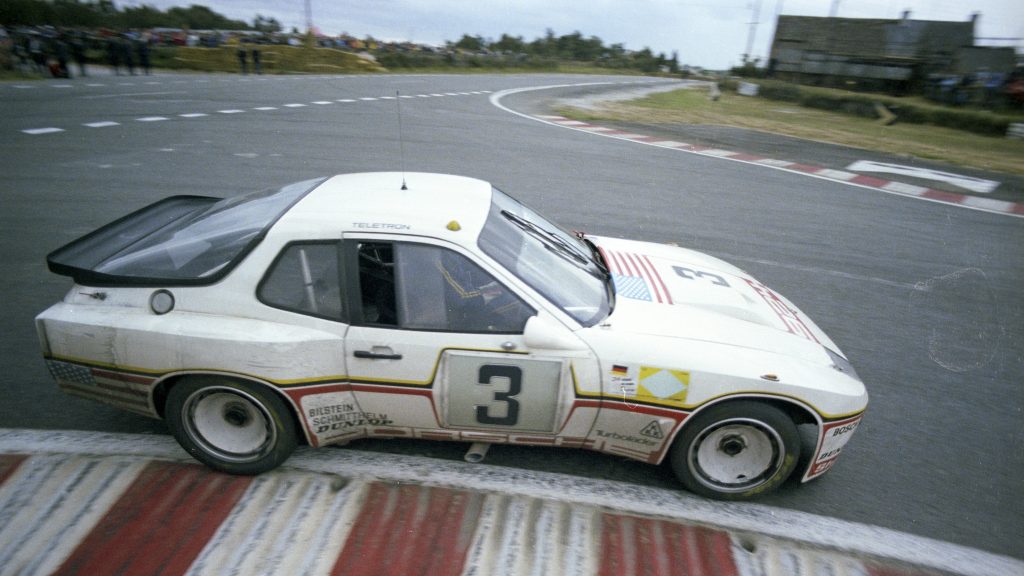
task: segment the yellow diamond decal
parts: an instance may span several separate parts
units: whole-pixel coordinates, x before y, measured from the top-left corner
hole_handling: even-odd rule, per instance
[[[666,369],[642,366],[640,370],[638,395],[678,402],[685,402],[689,384],[689,373],[684,371]]]

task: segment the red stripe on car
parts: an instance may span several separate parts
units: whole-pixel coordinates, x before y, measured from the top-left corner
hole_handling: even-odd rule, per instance
[[[665,284],[656,268],[650,260],[649,256],[643,255],[641,257],[647,267],[649,267],[651,275],[658,285],[660,285],[661,289],[664,294],[668,304],[673,304],[671,296]]]

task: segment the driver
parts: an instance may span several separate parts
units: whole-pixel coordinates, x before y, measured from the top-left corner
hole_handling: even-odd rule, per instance
[[[510,293],[487,273],[460,255],[445,250],[435,264],[446,282],[446,305],[449,315],[449,323],[453,328],[475,331],[516,331],[522,328],[529,313],[519,299]]]

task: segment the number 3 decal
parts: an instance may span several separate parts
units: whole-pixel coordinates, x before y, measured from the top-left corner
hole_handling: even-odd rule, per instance
[[[673,269],[678,276],[690,280],[695,280],[699,278],[705,279],[718,286],[726,287],[730,287],[728,281],[720,275],[708,272],[695,270],[678,266],[673,266]]]
[[[482,365],[479,370],[478,385],[493,385],[496,378],[507,379],[509,388],[505,391],[498,390],[494,391],[493,403],[488,405],[475,405],[477,423],[506,426],[516,426],[519,416],[519,401],[514,398],[522,391],[522,369],[516,366],[504,365]],[[504,403],[506,416],[491,416],[491,408],[496,407],[495,403]]]

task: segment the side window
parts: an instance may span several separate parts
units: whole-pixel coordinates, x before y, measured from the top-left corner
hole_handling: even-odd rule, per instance
[[[360,300],[363,321],[368,324],[391,326],[398,326],[398,317],[396,311],[394,249],[392,243],[374,242],[365,242],[357,245]]]
[[[469,332],[517,333],[523,331],[526,320],[536,313],[514,293],[498,282],[479,266],[461,254],[434,246],[415,244],[398,244],[397,264],[398,290],[396,296],[398,319],[402,327],[412,329]]]
[[[338,244],[333,243],[297,243],[288,245],[273,263],[258,288],[257,296],[260,301],[270,306],[300,313],[332,319],[342,319],[342,304],[338,270]]]

